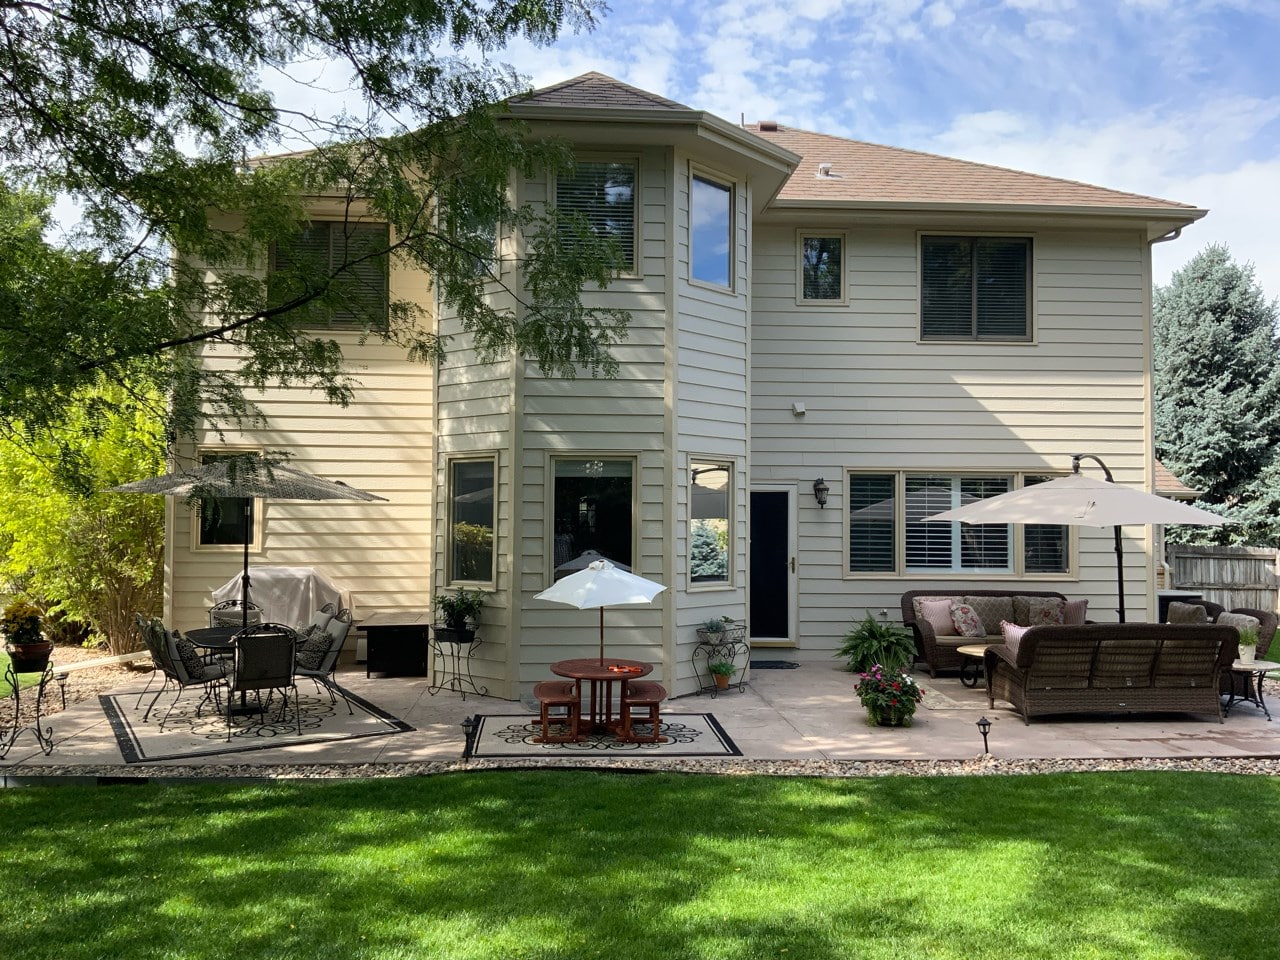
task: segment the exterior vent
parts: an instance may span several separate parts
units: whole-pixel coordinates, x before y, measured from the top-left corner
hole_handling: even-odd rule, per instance
[[[829,162],[818,163],[817,171],[815,177],[819,179],[840,179],[841,175],[832,172],[833,164]]]
[[[778,123],[774,120],[761,120],[758,124],[759,130],[763,132],[776,132],[778,129]]]

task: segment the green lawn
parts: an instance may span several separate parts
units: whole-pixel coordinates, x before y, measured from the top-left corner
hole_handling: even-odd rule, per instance
[[[1280,779],[1168,773],[832,780],[510,771],[400,780],[0,790],[0,954],[7,960],[109,958],[535,958],[539,960],[774,957],[795,960],[866,958],[1247,958],[1276,956]]]
[[[6,672],[11,658],[0,648],[0,699],[11,696],[13,692],[12,685],[8,682]],[[18,686],[23,689],[37,685],[41,675],[37,673],[17,673]]]

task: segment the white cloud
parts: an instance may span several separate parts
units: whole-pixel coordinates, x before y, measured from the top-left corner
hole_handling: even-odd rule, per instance
[[[946,2],[935,2],[925,9],[924,15],[930,26],[938,28],[944,28],[952,24],[956,18],[955,12]]]
[[[1038,40],[1044,40],[1054,43],[1061,43],[1071,39],[1075,36],[1076,30],[1074,26],[1066,21],[1055,19],[1038,19],[1028,21],[1025,27],[1025,31],[1030,38]]]

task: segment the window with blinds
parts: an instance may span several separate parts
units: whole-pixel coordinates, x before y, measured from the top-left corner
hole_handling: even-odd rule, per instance
[[[1069,573],[1069,528],[1059,526],[1025,525],[1019,540],[1014,524],[967,524],[925,520],[929,516],[1050,478],[1042,476],[885,472],[851,472],[847,475],[849,510],[848,573],[855,574],[885,573],[902,575],[966,573],[1000,575],[1035,573]]]
[[[386,224],[355,223],[344,221],[316,221],[307,225],[298,237],[287,243],[278,243],[273,250],[271,288],[273,303],[285,302],[328,287],[329,291],[323,304],[303,309],[306,325],[347,325],[383,328],[387,325],[389,297],[388,266],[389,229]]]
[[[614,241],[618,246],[626,269],[635,270],[636,196],[637,166],[636,161],[579,161],[571,172],[562,174],[557,178],[555,203],[558,210],[577,219],[579,225],[591,231],[598,237]],[[573,225],[566,224],[561,227],[561,243],[571,247],[577,234]]]
[[[843,275],[843,236],[801,236],[801,300],[805,302],[839,302],[844,300]]]
[[[921,241],[921,299],[923,339],[963,339],[1026,340],[1031,338],[1030,297],[1031,239],[1024,238],[924,236]]]

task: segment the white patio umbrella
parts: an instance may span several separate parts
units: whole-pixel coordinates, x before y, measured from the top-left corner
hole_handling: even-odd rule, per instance
[[[565,577],[534,597],[583,609],[599,608],[600,661],[604,662],[604,607],[651,603],[654,597],[667,587],[621,569],[606,559],[592,561],[585,569]]]
[[[1177,524],[1217,526],[1229,522],[1226,518],[1186,504],[1115,483],[1110,470],[1094,455],[1078,454],[1073,456],[1072,474],[984,499],[923,518],[927,521],[956,521],[972,524],[1002,524],[1013,523],[1078,526],[1113,527],[1117,569],[1119,622],[1125,623],[1123,557],[1120,526],[1128,524]],[[1103,469],[1106,480],[1091,479],[1079,473],[1080,460],[1092,459]]]
[[[159,494],[193,500],[218,497],[246,499],[246,504],[242,520],[244,547],[241,597],[244,626],[248,625],[248,605],[250,593],[249,534],[254,499],[317,501],[340,500],[369,501],[386,501],[383,497],[354,488],[340,481],[328,480],[278,459],[245,455],[220,459],[203,465],[109,488],[109,492]]]

